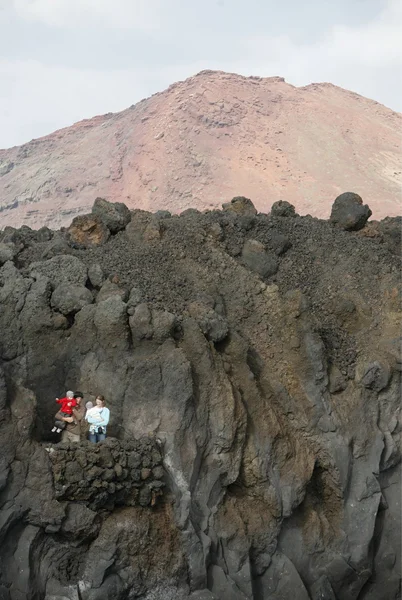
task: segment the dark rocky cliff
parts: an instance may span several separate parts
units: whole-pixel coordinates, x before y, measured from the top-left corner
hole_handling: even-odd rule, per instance
[[[258,214],[245,198],[236,199],[221,211],[150,214],[97,200],[91,215],[78,217],[67,230],[55,231],[5,228],[0,234],[0,592],[1,600],[207,599],[232,600],[395,600],[400,597],[400,317],[400,218],[366,223],[370,210],[349,194],[336,201],[330,222],[296,215],[290,204],[276,203],[270,215]],[[49,431],[53,422],[55,396],[70,388],[84,390],[86,400],[103,393],[112,412],[108,439],[100,444],[59,444]]]

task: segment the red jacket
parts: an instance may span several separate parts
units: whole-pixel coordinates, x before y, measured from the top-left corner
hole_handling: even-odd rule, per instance
[[[75,399],[73,399],[65,397],[60,399],[56,399],[56,402],[61,405],[60,412],[66,413],[68,414],[72,414],[72,411],[73,407],[77,406],[77,403]]]

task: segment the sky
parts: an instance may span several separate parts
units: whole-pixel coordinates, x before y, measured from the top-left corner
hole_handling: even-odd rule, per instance
[[[326,81],[371,98],[395,110],[402,111],[402,0],[281,0],[113,0],[0,0],[0,149],[24,143],[85,118],[122,110],[144,98],[205,69],[214,69],[248,75],[285,77],[286,81],[297,86]]]

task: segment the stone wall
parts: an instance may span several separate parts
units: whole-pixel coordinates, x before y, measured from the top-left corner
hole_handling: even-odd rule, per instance
[[[77,444],[58,444],[48,449],[52,467],[55,491],[55,497],[60,501],[65,500],[79,502],[93,510],[104,508],[111,510],[116,506],[154,506],[164,487],[164,470],[162,466],[162,458],[157,443],[147,439],[121,442],[113,438],[107,438],[104,442],[95,444],[88,442]]]

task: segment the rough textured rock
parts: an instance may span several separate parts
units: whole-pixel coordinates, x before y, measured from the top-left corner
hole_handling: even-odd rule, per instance
[[[93,296],[89,289],[81,285],[65,283],[59,285],[54,291],[51,297],[51,307],[65,315],[74,314],[81,310],[85,306],[93,302]]]
[[[239,196],[240,197],[235,197],[228,203],[223,204],[222,207],[224,211],[229,211],[234,213],[237,215],[249,216],[253,216],[257,214],[257,211],[254,206],[251,200],[247,198]]]
[[[98,303],[112,296],[116,296],[120,297],[124,301],[126,301],[128,297],[128,294],[126,290],[121,288],[115,283],[107,279],[102,285],[100,289],[96,299]]]
[[[100,288],[102,285],[105,279],[105,275],[101,266],[102,265],[96,264],[91,265],[88,269],[88,278],[91,284],[94,288]]]
[[[83,215],[75,218],[74,219],[68,229],[68,239],[71,246],[79,248],[88,248],[94,246],[104,245],[110,236],[110,231],[103,221],[96,215]]]
[[[94,324],[97,330],[99,339],[103,346],[115,348],[119,346],[127,347],[128,343],[128,335],[129,337],[128,324],[127,305],[124,303],[119,295],[113,295],[98,303],[94,315]]]
[[[75,444],[60,444],[49,448],[49,453],[55,486],[55,496],[60,501],[68,500],[95,511],[106,507],[110,511],[116,506],[154,506],[165,485],[161,454],[155,440],[145,439],[122,442],[109,438],[100,447],[88,442],[79,446]],[[76,518],[73,514],[67,516],[67,523],[63,524],[65,530],[67,526],[70,533],[78,535],[77,528],[81,529],[84,522],[89,520],[89,526],[92,526],[96,512],[83,511]],[[75,505],[70,504],[72,514]]]
[[[16,249],[14,244],[12,243],[0,243],[0,266],[2,266],[5,262],[13,260],[14,257],[16,253]]]
[[[88,274],[87,268],[84,263],[74,256],[68,255],[60,255],[41,262],[33,262],[29,267],[30,276],[34,278],[40,275],[49,279],[54,288],[62,284],[85,285]]]
[[[101,220],[108,228],[112,234],[114,234],[123,229],[124,229],[131,219],[131,215],[129,210],[125,204],[117,202],[116,203],[112,203],[102,198],[97,198],[94,203],[92,210],[92,213],[98,216]]]
[[[220,315],[214,310],[214,306],[206,306],[199,302],[192,302],[188,307],[189,314],[196,320],[201,330],[208,339],[213,342],[220,342],[228,335],[229,329],[228,324],[222,315]]]
[[[359,230],[364,227],[368,219],[373,214],[368,205],[363,205],[362,199],[358,194],[346,192],[336,198],[331,211],[330,221],[336,225],[346,230]]]
[[[267,253],[264,244],[256,240],[250,239],[245,242],[242,252],[242,256],[244,264],[263,278],[271,276],[277,272],[278,264],[276,257]]]
[[[0,265],[0,593],[7,600],[168,600],[299,599],[330,600],[399,600],[401,582],[400,472],[401,456],[400,256],[394,251],[399,241],[389,221],[375,225],[381,235],[366,236],[315,218],[274,214],[239,215],[230,210],[159,217],[135,210],[130,223],[101,246],[73,247],[50,259],[44,258],[57,237],[64,242],[70,234],[63,230],[38,241],[28,229],[7,231],[7,242],[18,246],[18,258]],[[54,418],[54,398],[69,389],[81,389],[87,402],[102,392],[112,414],[105,443],[60,444],[50,431]],[[96,301],[64,316],[53,304],[59,286],[96,297]],[[143,236],[148,226],[162,220],[161,237]],[[275,272],[259,270],[269,256],[275,261]]]
[[[295,208],[293,205],[286,201],[279,200],[272,205],[271,210],[271,215],[279,217],[292,217],[296,216]]]

